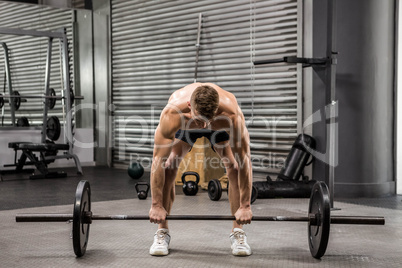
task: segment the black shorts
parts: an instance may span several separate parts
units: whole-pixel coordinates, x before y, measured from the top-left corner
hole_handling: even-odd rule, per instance
[[[183,130],[180,129],[176,132],[175,137],[177,139],[179,139],[187,143],[192,146],[193,146],[197,139],[202,137],[206,137],[210,142],[211,144],[211,148],[215,151],[213,146],[218,143],[229,140],[229,134],[225,131],[221,130],[217,131],[206,129]]]

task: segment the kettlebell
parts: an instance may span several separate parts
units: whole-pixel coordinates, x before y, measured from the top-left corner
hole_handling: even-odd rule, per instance
[[[144,169],[142,165],[141,164],[137,162],[132,162],[128,168],[128,175],[133,179],[140,179],[144,173]]]
[[[197,194],[198,190],[198,184],[200,180],[200,177],[198,173],[197,172],[189,171],[188,172],[184,172],[181,178],[183,183],[183,191],[185,195],[193,196]],[[196,181],[186,181],[185,177],[187,176],[191,176],[192,175],[196,177]]]
[[[28,127],[30,126],[28,118],[23,116],[23,117],[18,118],[16,125],[18,127]]]
[[[137,192],[137,195],[140,200],[145,200],[147,197],[150,186],[149,183],[145,182],[139,182],[135,184],[135,188]],[[140,185],[142,188],[142,186],[146,186],[146,188],[145,190],[141,190],[139,189]]]

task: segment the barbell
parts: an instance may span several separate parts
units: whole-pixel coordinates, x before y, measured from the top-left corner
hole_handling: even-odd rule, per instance
[[[18,110],[21,104],[21,101],[26,101],[26,99],[47,99],[49,102],[48,106],[49,104],[50,109],[53,109],[56,100],[66,99],[64,98],[66,97],[54,95],[56,94],[55,93],[54,89],[50,89],[50,95],[22,95],[17,91],[13,91],[11,95],[5,94],[4,95],[0,93],[0,107],[1,109],[4,104],[4,100],[5,98],[9,99],[13,99],[14,105],[16,110]],[[84,99],[84,97],[82,96],[75,96],[72,90],[70,90],[70,95],[71,103],[73,103],[75,99]]]
[[[223,191],[228,192],[229,188],[229,181],[227,181],[227,186],[226,188],[222,188],[222,185],[219,179],[211,179],[208,184],[208,194],[209,198],[213,201],[219,201],[222,195],[222,193]],[[253,204],[256,200],[258,195],[258,191],[256,187],[253,184],[252,189],[251,200],[251,204]]]
[[[307,216],[253,216],[252,221],[273,221],[280,222],[284,221],[299,222],[308,222],[308,241],[311,255],[315,258],[320,259],[325,253],[329,238],[330,228],[330,224],[354,224],[377,225],[384,225],[385,221],[384,217],[368,216],[330,216],[330,207],[328,189],[324,182],[317,182],[312,189]],[[88,244],[90,224],[95,220],[149,220],[149,215],[93,215],[91,209],[91,193],[89,181],[80,181],[77,187],[76,192],[73,214],[16,214],[16,222],[72,222],[72,234],[74,251],[76,256],[80,257],[84,255]],[[235,216],[215,215],[168,215],[166,220],[219,220],[235,221]]]
[[[46,135],[49,139],[53,141],[58,140],[61,134],[61,124],[59,118],[56,116],[51,116],[47,118],[46,127]],[[23,117],[18,118],[16,123],[17,127],[29,127],[30,125],[28,118],[23,116]]]

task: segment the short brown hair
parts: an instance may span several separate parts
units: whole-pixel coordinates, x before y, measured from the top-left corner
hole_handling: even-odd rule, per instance
[[[191,97],[190,102],[193,107],[200,115],[204,116],[208,119],[212,119],[216,113],[217,110],[219,105],[219,95],[217,91],[212,87],[210,86],[204,85],[196,88],[194,92],[192,93]]]

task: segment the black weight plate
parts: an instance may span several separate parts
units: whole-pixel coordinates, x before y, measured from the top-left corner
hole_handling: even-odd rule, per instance
[[[56,104],[56,100],[58,99],[55,98],[48,98],[47,100],[47,104],[49,108],[49,109],[53,109],[54,108]],[[56,95],[55,89],[51,88],[49,90],[49,96],[55,97]]]
[[[222,193],[222,187],[220,181],[217,179],[213,179],[209,181],[208,186],[208,195],[209,197],[212,201],[216,201],[220,200]]]
[[[16,122],[17,127],[29,127],[30,125],[27,117],[21,117],[17,119],[17,124]]]
[[[74,93],[72,89],[70,89],[70,102],[71,106],[70,109],[74,103],[75,97]]]
[[[317,224],[308,223],[308,236],[310,251],[313,257],[318,259],[322,257],[325,253],[328,244],[330,229],[330,202],[328,193],[328,189],[325,183],[320,181],[313,185],[309,206],[309,212],[307,213],[317,215]]]
[[[48,118],[47,123],[46,134],[49,139],[54,141],[59,139],[61,132],[61,127],[60,122],[57,116],[50,116],[52,117]]]
[[[80,181],[77,187],[74,207],[73,216],[73,224],[72,228],[73,238],[73,245],[74,251],[77,257],[81,257],[85,254],[87,245],[88,243],[90,224],[83,224],[83,213],[86,212],[91,211],[91,205],[90,198],[91,194],[89,182],[84,180]]]
[[[252,204],[256,201],[258,194],[258,190],[253,184],[252,188],[251,203]]]
[[[18,98],[12,98],[12,100],[14,104],[15,111],[19,110],[21,103],[21,98],[17,97]],[[14,91],[13,90],[12,95],[20,96],[19,92],[18,91]]]
[[[0,109],[3,108],[4,104],[4,97],[3,99],[2,94],[0,94]]]

